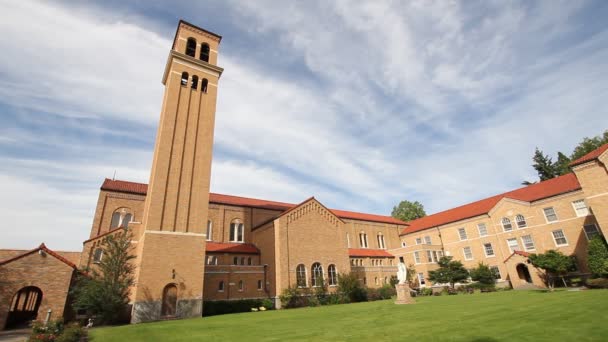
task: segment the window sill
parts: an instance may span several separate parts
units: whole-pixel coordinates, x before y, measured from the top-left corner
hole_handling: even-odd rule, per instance
[[[493,255],[486,255],[486,258],[494,258],[497,256]]]

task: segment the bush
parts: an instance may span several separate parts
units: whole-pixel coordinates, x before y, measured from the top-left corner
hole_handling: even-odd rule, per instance
[[[433,289],[429,287],[424,287],[426,288],[421,288],[420,293],[421,296],[429,296],[433,295]]]
[[[476,281],[481,284],[494,286],[496,282],[495,272],[487,265],[483,263],[479,263],[476,268],[470,270],[470,274],[473,281]]]
[[[604,289],[608,288],[608,278],[598,278],[596,279],[589,279],[586,281],[586,285],[590,288],[600,289]]]
[[[367,301],[367,292],[366,290],[359,280],[357,275],[353,272],[346,274],[338,274],[338,291],[343,297],[343,302],[358,302]]]
[[[388,284],[385,285],[378,289],[378,292],[381,299],[389,299],[396,295],[396,291],[395,287]]]
[[[267,299],[262,300],[262,306],[269,310],[275,309],[274,308],[274,302],[270,299],[267,298]]]
[[[598,235],[592,238],[588,246],[588,266],[592,274],[597,277],[604,277],[608,276],[608,249],[605,241],[603,237]]]
[[[205,301],[203,304],[203,316],[209,316],[243,312],[247,312],[251,311],[251,308],[258,308],[263,306],[263,300],[259,299],[242,299],[244,300],[220,301]]]
[[[63,332],[55,341],[56,342],[76,342],[80,341],[82,337],[86,336],[86,331],[78,324],[71,324],[65,328]]]

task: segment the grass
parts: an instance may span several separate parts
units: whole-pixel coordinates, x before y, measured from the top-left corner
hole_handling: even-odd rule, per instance
[[[608,290],[564,291],[550,293],[535,291],[519,291],[435,297],[419,297],[415,305],[396,305],[391,301],[383,301],[309,308],[235,314],[192,319],[93,329],[90,334],[94,341],[238,341],[464,341],[490,342],[495,341],[605,341],[608,331]]]

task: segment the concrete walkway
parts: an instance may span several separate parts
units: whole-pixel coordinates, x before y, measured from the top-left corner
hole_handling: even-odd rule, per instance
[[[23,328],[25,329],[16,329],[12,330],[0,331],[0,342],[20,342],[27,341],[31,331],[31,329],[27,328]]]

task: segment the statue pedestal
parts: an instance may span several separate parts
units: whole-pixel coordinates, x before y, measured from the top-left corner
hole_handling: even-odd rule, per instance
[[[397,284],[395,285],[397,294],[397,299],[394,304],[414,304],[415,300],[411,297],[410,289],[409,285],[407,283],[403,284]]]

